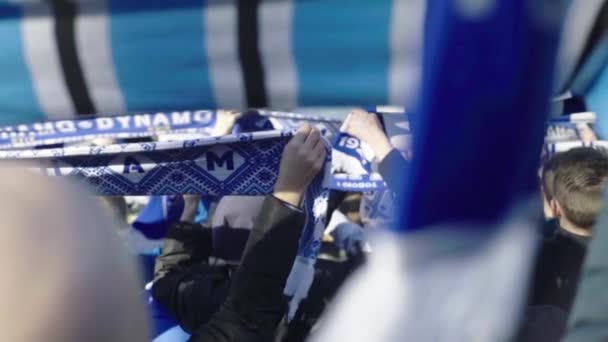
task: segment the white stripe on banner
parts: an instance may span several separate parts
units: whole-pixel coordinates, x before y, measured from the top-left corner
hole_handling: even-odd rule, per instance
[[[53,18],[49,4],[41,4],[24,6],[24,17],[21,21],[23,37],[24,54],[30,71],[34,89],[41,107],[49,119],[59,119],[73,116],[75,110],[62,74],[62,69],[59,59],[54,31]]]
[[[8,126],[0,128],[0,149],[10,149],[50,145],[66,143],[75,143],[98,138],[113,138],[113,139],[150,137],[168,133],[180,134],[185,133],[196,133],[200,136],[210,136],[213,128],[217,122],[215,112],[206,110],[197,110],[193,111],[181,111],[148,113],[108,117],[100,117],[88,119],[54,121],[34,123],[29,125]]]
[[[426,5],[426,0],[394,0],[391,19],[390,50],[391,56],[389,74],[389,103],[393,105],[404,105],[409,106],[415,97],[415,92],[420,81],[422,58],[422,49],[423,27]]]
[[[563,141],[550,144],[547,144],[546,148],[548,153],[551,155],[557,153],[568,151],[568,150],[580,147],[588,147],[601,149],[608,150],[608,141],[582,141]]]
[[[565,84],[572,75],[578,63],[590,33],[596,21],[597,16],[601,7],[605,0],[573,0],[570,5],[563,28],[558,57],[557,69],[557,80],[556,84],[561,90]]]
[[[268,97],[269,107],[278,110],[293,110],[297,105],[298,92],[297,85],[297,71],[294,60],[292,39],[293,29],[293,17],[294,5],[292,0],[283,1],[262,1],[258,11],[260,34],[260,50],[265,76],[265,81]]]
[[[211,83],[218,108],[230,108],[241,109],[247,107],[244,86],[238,54],[237,13],[235,0],[209,0],[203,10],[203,16],[205,31],[204,41],[206,45]]]
[[[117,114],[126,112],[125,102],[116,78],[116,74],[112,57],[112,51],[109,30],[109,21],[107,11],[107,2],[103,0],[97,1],[83,1],[78,4],[78,15],[75,22],[76,39],[78,55],[89,92],[95,107],[100,112]]]
[[[95,194],[124,196],[129,195],[170,195],[190,193],[207,194],[215,196],[234,195],[258,195],[270,193],[275,181],[283,147],[289,140],[294,131],[267,131],[219,137],[169,142],[158,142],[97,146],[78,146],[63,148],[0,151],[0,162],[12,160],[26,163],[25,167],[38,170],[47,175],[74,178],[90,185]],[[355,174],[339,172],[328,179],[325,186],[342,191],[361,191],[382,190],[387,187],[378,174]],[[370,163],[351,156],[350,163]],[[343,151],[345,147],[335,146]]]
[[[24,125],[0,127],[0,149],[17,149],[57,144],[82,142],[89,139],[104,138],[122,139],[127,138],[157,137],[161,140],[168,141],[163,139],[175,140],[176,135],[183,138],[183,134],[193,134],[198,138],[210,135],[217,122],[216,117],[216,112],[207,110],[199,110],[189,111],[181,111],[146,113],[106,117],[102,117],[46,122],[40,122]],[[341,124],[341,120],[317,115],[308,115],[293,113],[259,110],[258,113],[269,118],[273,125],[274,129],[297,129],[302,121],[306,120],[325,133],[328,138],[337,133]],[[248,120],[244,116],[241,120]]]

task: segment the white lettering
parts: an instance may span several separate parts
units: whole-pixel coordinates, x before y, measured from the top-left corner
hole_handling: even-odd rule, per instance
[[[18,131],[25,132],[29,130],[29,127],[26,125],[19,125],[18,127]]]
[[[122,129],[128,129],[129,127],[129,123],[131,119],[131,116],[121,116],[115,118],[119,123],[120,124]]]
[[[168,117],[163,113],[159,112],[154,117],[153,122],[153,126],[156,127],[169,126],[170,124]]]
[[[143,115],[138,115],[134,117],[134,124],[136,128],[145,127],[145,128],[150,127],[151,123],[150,122],[150,115],[148,114],[141,114]]]
[[[138,182],[142,180],[148,172],[156,166],[155,162],[143,156],[138,156],[136,160],[134,156],[120,154],[108,163],[108,167],[117,174],[119,174],[133,182]]]
[[[171,116],[173,124],[176,125],[187,125],[191,123],[191,112],[189,111],[185,111],[183,112],[172,112]]]
[[[76,126],[75,128],[74,122],[70,121],[57,121],[55,124],[55,126],[59,132],[64,133],[68,133],[75,132],[76,130]]]
[[[340,139],[339,144],[339,146],[342,146],[351,149],[355,149],[359,147],[359,142],[356,138],[352,137],[344,136]]]
[[[104,117],[100,118],[97,118],[96,120],[97,128],[100,130],[108,130],[113,128],[114,126],[114,122],[112,118]]]
[[[199,110],[194,112],[193,119],[194,122],[199,123],[205,125],[211,124],[214,120],[215,118],[213,114],[213,112],[204,110]]]
[[[33,124],[33,126],[34,130],[41,134],[44,133],[49,133],[49,134],[54,132],[54,128],[52,124],[53,123],[48,122],[43,124],[41,123],[37,123]]]
[[[346,147],[351,149],[355,149],[359,147],[359,142],[356,138],[350,137],[346,140]]]

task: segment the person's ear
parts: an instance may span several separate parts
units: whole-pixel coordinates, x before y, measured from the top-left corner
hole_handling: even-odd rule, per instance
[[[562,209],[558,201],[554,198],[552,198],[549,203],[550,205],[551,211],[552,211],[555,218],[561,218],[562,214]]]
[[[544,214],[546,219],[550,219],[555,218],[553,211],[550,205],[550,201],[544,193],[542,194],[543,210]]]

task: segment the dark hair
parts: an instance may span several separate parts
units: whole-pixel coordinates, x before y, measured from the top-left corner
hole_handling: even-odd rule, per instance
[[[603,188],[608,178],[608,155],[602,151],[588,147],[581,147],[572,149],[561,154],[557,166],[554,170],[555,174],[553,184],[554,196],[561,207],[566,218],[579,228],[590,229],[594,224],[602,206],[602,196]]]

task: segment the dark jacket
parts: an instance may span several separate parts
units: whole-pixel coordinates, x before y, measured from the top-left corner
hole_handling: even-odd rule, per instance
[[[525,309],[524,314],[519,331],[514,339],[517,342],[556,342],[560,341],[566,330],[567,319],[568,315],[565,311],[557,307],[551,306],[532,306]]]
[[[396,149],[392,149],[378,165],[378,171],[387,185],[389,189],[395,193],[399,193],[403,188],[405,175],[409,166],[409,162]]]
[[[275,329],[285,312],[287,301],[283,293],[284,285],[296,255],[299,237],[304,223],[304,215],[302,211],[283,203],[269,195],[265,200],[260,213],[247,242],[242,262],[234,276],[226,299],[217,312],[217,307],[206,298],[198,302],[190,300],[199,296],[195,293],[200,286],[205,297],[217,292],[221,294],[225,284],[221,281],[214,283],[206,273],[198,273],[198,279],[189,272],[187,268],[208,267],[203,260],[211,251],[197,250],[197,243],[207,244],[205,236],[192,234],[192,229],[183,229],[178,231],[183,239],[170,242],[168,250],[163,252],[157,263],[157,279],[152,290],[156,300],[165,305],[187,331],[192,333],[191,341],[268,341],[273,339]],[[207,305],[209,309],[200,307]]]
[[[586,253],[587,247],[587,239],[573,235],[560,228],[552,238],[544,239],[537,256],[532,282],[531,295],[529,305],[551,305],[562,309],[568,312],[572,306]]]
[[[212,250],[211,230],[204,228],[197,224],[185,222],[180,222],[169,227],[168,235],[164,241],[161,255],[157,257],[155,265],[155,274],[152,292],[154,299],[166,309],[179,323],[184,330],[191,333],[209,320],[212,314],[216,312],[227,297],[230,286],[230,276],[231,268],[227,266],[212,266],[207,263]]]

